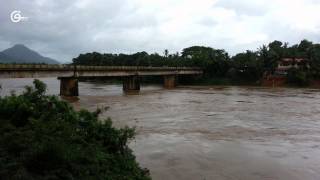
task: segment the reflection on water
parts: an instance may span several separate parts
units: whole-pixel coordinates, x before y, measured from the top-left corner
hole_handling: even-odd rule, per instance
[[[100,83],[79,83],[79,89],[80,95],[79,100],[72,102],[77,109],[82,108],[94,110],[98,107],[110,107],[107,111],[102,114],[103,118],[109,117],[113,119],[116,126],[134,126],[137,130],[137,137],[130,145],[134,150],[138,160],[143,167],[149,168],[154,179],[269,179],[320,179],[320,91],[316,89],[297,89],[281,88],[277,89],[254,87],[182,87],[172,90],[164,90],[159,86],[143,86],[140,95],[130,95],[122,94],[122,85],[108,85]],[[31,84],[32,79],[1,79],[2,88],[1,95],[7,95],[12,89],[20,93],[24,85]],[[49,86],[48,94],[59,94],[59,81],[53,79],[43,79]]]

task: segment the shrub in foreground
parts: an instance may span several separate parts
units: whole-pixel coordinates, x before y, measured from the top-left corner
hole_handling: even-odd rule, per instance
[[[49,96],[45,95],[46,85],[38,80],[34,80],[34,87],[26,87],[25,91],[20,95],[13,95],[0,98],[0,175],[1,179],[150,179],[146,171],[140,168],[127,144],[129,140],[133,138],[134,134],[134,130],[130,128],[117,129],[113,127],[110,119],[102,121],[98,120],[98,112],[90,112],[83,110],[77,112],[66,102],[60,100],[55,96]]]

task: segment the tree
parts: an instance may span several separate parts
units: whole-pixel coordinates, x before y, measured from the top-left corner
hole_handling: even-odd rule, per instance
[[[194,66],[203,68],[204,74],[202,79],[219,78],[225,78],[232,74],[237,74],[237,79],[239,77],[248,80],[257,80],[265,72],[272,74],[275,72],[279,61],[283,58],[304,58],[309,60],[310,69],[306,68],[304,69],[311,78],[320,78],[320,44],[314,44],[306,39],[297,44],[289,46],[289,44],[276,40],[266,45],[261,46],[256,52],[250,51],[237,54],[231,59],[229,55],[225,50],[202,46],[194,46],[188,47],[182,50],[181,55],[179,53],[173,54],[169,54],[169,51],[166,49],[163,56],[156,53],[150,54],[143,52],[132,54],[112,54],[99,56],[101,55],[94,53],[82,54],[73,60],[74,64],[91,65],[108,65],[131,66],[137,65],[142,66],[181,66]],[[244,71],[240,74],[238,74],[240,71]]]
[[[164,56],[167,58],[169,54],[169,52],[166,48],[164,51]]]
[[[283,46],[282,48],[283,43],[279,41],[274,41],[270,43],[269,44],[268,46],[269,50],[269,54],[270,58],[275,60],[276,61],[282,60],[280,59],[283,58],[285,52]]]
[[[309,84],[309,80],[307,72],[304,71],[300,69],[292,68],[290,69],[289,70],[287,76],[287,82],[290,84],[298,86],[307,86]]]
[[[102,120],[98,120],[99,110],[93,113],[83,110],[77,112],[66,102],[60,100],[54,96],[45,96],[46,87],[45,84],[38,80],[34,80],[34,87],[26,87],[25,92],[21,95],[13,95],[6,97],[0,99],[0,175],[1,179],[91,179],[150,179],[146,170],[140,168],[131,150],[128,146],[128,141],[134,137],[134,129],[126,127],[122,129],[117,129],[113,127],[110,119]]]
[[[232,57],[233,65],[233,66],[237,71],[237,75],[238,77],[248,81],[255,81],[260,79],[262,74],[263,65],[261,61],[259,59],[257,53],[247,50],[247,52],[245,53],[240,53]]]
[[[306,58],[310,58],[310,52],[311,54],[310,50],[312,49],[313,45],[313,43],[312,42],[305,39],[303,40],[302,40],[298,46],[298,49],[300,53],[300,56]]]
[[[188,48],[183,49],[182,53],[182,57],[186,59],[190,59],[193,63],[194,67],[195,66],[203,67],[205,71],[206,75],[211,76],[209,77],[216,76],[225,76],[229,68],[229,58],[230,60],[228,53],[223,50],[215,49],[209,47],[197,46],[193,46]]]
[[[263,46],[259,48],[257,52],[258,58],[262,64],[262,70],[265,72],[273,73],[277,65],[277,61],[278,61],[277,55],[274,54],[274,52],[270,52],[269,48],[265,45],[263,45]]]
[[[320,78],[320,44],[316,44],[312,46],[310,50],[310,61],[311,73],[314,78]]]

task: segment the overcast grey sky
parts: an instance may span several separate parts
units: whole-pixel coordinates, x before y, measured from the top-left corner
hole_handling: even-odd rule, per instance
[[[166,49],[173,53],[189,46],[196,45],[210,46],[216,48],[222,48],[233,54],[249,49],[254,51],[260,46],[276,39],[294,44],[305,38],[316,42],[320,42],[320,0],[76,0],[72,1],[66,0],[0,0],[0,51],[18,43],[24,44],[46,56],[54,58],[61,62],[70,62],[72,58],[82,53],[95,51],[99,52],[126,53],[131,53],[139,51],[155,52],[162,53]],[[22,15],[29,17],[28,21],[16,23],[11,22],[10,13],[14,10],[20,10]]]

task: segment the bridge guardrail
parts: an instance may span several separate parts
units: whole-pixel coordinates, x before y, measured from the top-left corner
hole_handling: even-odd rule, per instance
[[[133,70],[131,71],[138,70],[146,70],[144,71],[153,70],[202,70],[201,68],[197,67],[161,67],[141,66],[93,66],[75,65],[77,66],[72,65],[68,65],[64,64],[60,65],[55,65],[35,64],[0,64],[0,70],[18,70],[16,71],[23,70],[52,70],[68,70],[72,71],[76,69],[77,71],[94,70],[100,71],[105,70]]]

